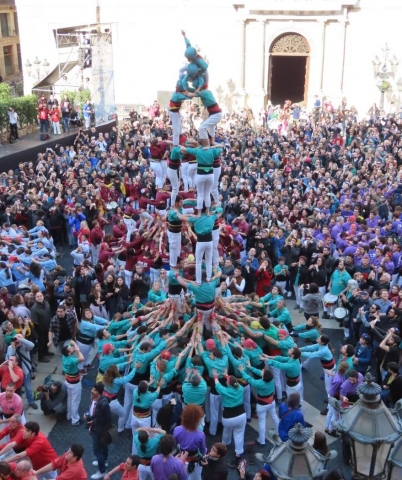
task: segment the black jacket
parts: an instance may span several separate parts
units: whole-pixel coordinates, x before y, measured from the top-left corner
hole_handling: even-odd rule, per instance
[[[227,480],[228,476],[228,468],[226,464],[226,459],[227,458],[223,457],[218,460],[213,460],[209,459],[208,464],[209,465],[203,466],[202,473],[202,480]]]
[[[97,402],[93,413],[93,417],[87,418],[92,421],[90,429],[90,435],[100,435],[105,431],[110,429],[112,425],[111,416],[111,412],[110,408],[109,401],[105,396],[101,396]]]

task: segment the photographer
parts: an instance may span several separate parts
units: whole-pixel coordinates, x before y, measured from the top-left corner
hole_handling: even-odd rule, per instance
[[[45,415],[64,413],[66,411],[67,403],[67,391],[66,386],[59,381],[55,381],[49,386],[47,385],[42,387],[42,391],[40,399],[41,403],[41,409]]]
[[[22,334],[17,334],[11,339],[11,343],[8,347],[6,355],[6,359],[9,359],[9,357],[16,357],[21,367],[24,374],[24,380],[23,384],[25,388],[25,391],[29,406],[36,410],[38,407],[34,401],[31,383],[32,361],[31,363],[30,352],[34,347],[34,343],[24,338]]]
[[[13,108],[9,107],[7,113],[9,118],[10,134],[10,143],[12,143],[11,138],[12,136],[17,142],[18,140],[18,115],[14,110]]]

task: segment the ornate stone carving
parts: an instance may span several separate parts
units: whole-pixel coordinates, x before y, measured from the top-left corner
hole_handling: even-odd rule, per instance
[[[306,40],[303,36],[296,34],[284,34],[275,41],[271,49],[271,53],[282,54],[309,54],[310,52],[308,44]]]

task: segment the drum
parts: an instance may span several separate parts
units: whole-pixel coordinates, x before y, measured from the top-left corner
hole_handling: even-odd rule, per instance
[[[342,307],[339,307],[335,309],[333,313],[334,318],[339,321],[343,321],[347,316],[348,314],[348,310]]]
[[[106,204],[106,209],[109,211],[116,209],[118,206],[117,202],[111,201],[111,202]]]
[[[326,293],[323,298],[324,304],[327,308],[332,307],[337,304],[338,297],[329,293]]]

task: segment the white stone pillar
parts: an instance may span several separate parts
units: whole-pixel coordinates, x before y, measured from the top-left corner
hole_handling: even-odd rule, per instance
[[[325,58],[325,48],[326,26],[326,20],[321,18],[318,22],[319,26],[319,35],[320,41],[318,54],[319,76],[319,86],[318,84],[319,91],[313,93],[322,96],[323,86],[323,81]]]
[[[335,82],[333,86],[334,91],[330,93],[331,101],[336,109],[341,103],[343,96],[343,81],[344,73],[345,51],[345,41],[347,21],[343,19],[338,21],[338,36],[339,34],[338,47],[339,55],[337,55],[336,63],[340,68],[334,70],[335,78]]]
[[[237,71],[236,87],[235,91],[233,95],[233,102],[232,107],[236,112],[239,108],[243,108],[245,104],[245,97],[246,93],[245,88],[245,53],[246,31],[246,19],[238,19],[237,23],[238,27],[238,35],[239,63]]]
[[[264,88],[264,73],[265,69],[264,65],[265,61],[265,19],[256,20],[254,27],[254,41],[251,50],[251,46],[247,45],[247,50],[248,54],[252,50],[251,60],[250,63],[252,75],[251,88],[247,88],[248,98],[247,104],[252,110],[255,118],[258,119],[258,115],[265,102],[266,92]]]

